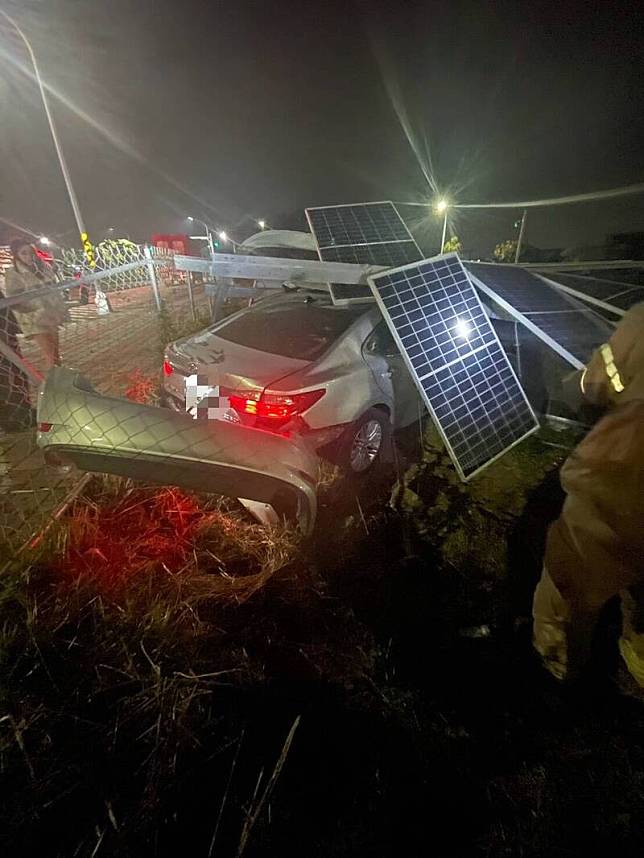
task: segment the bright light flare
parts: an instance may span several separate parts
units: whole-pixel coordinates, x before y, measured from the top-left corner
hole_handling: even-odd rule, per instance
[[[45,236],[41,236],[39,240],[39,241],[42,245],[47,246],[51,243],[49,238]]]
[[[443,198],[436,201],[436,208],[437,212],[441,214],[445,213],[449,205],[448,201]]]
[[[466,319],[462,318],[458,318],[455,327],[456,335],[468,340],[473,330],[471,325]]]
[[[226,242],[228,239],[227,233],[223,230],[218,233],[219,240]]]
[[[262,230],[266,228],[266,224],[265,220],[259,220],[258,223],[258,225]]]

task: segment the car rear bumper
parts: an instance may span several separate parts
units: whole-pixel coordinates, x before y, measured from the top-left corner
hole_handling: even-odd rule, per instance
[[[186,415],[96,393],[86,380],[71,370],[55,367],[49,373],[39,394],[37,443],[47,457],[54,456],[85,471],[117,474],[144,481],[177,485],[192,489],[239,497],[270,505],[280,514],[297,521],[304,533],[311,532],[317,509],[316,488],[318,460],[302,438],[286,438],[222,421],[197,421]]]

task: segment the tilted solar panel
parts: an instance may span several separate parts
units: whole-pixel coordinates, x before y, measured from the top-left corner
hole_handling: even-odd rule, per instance
[[[392,202],[386,201],[310,208],[306,209],[306,215],[317,245],[319,257],[323,261],[344,262],[375,265],[391,268],[422,259],[422,253]],[[338,284],[329,284],[334,302],[350,300],[373,300],[368,287],[353,286],[348,288]]]
[[[475,286],[498,307],[523,324],[576,368],[583,367],[594,350],[608,339],[613,330],[612,326],[579,301],[548,283],[539,275],[513,265],[466,262],[465,265]]]
[[[461,478],[467,480],[529,434],[538,428],[537,420],[463,266],[456,254],[448,254],[368,277],[370,286],[420,392],[445,441],[447,448]]]
[[[557,272],[548,272],[540,275],[543,279],[572,296],[585,303],[610,312],[617,317],[624,315],[625,311],[637,303],[644,301],[644,287],[633,284],[612,281],[608,279]]]

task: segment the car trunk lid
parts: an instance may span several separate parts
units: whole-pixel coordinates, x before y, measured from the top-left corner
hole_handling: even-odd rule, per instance
[[[228,341],[210,333],[206,336],[194,337],[188,340],[178,341],[166,356],[174,371],[183,378],[198,373],[200,384],[242,391],[262,390],[279,380],[308,366],[310,361],[272,354]],[[166,382],[166,388],[173,386],[175,395],[185,399],[185,382],[178,378],[171,384],[172,374]]]

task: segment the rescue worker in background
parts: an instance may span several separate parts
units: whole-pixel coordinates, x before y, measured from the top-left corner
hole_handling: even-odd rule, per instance
[[[615,595],[621,595],[623,623],[619,649],[629,671],[640,687],[644,687],[644,302],[629,309],[607,343],[597,349],[580,378],[584,399],[607,410],[568,458],[561,469],[561,484],[567,495],[560,516],[549,528],[542,576],[533,597],[534,644],[549,671],[560,680],[577,678],[589,659],[594,629],[603,606]]]
[[[18,344],[19,327],[11,307],[4,306],[2,300],[5,296],[0,289],[0,343],[8,348],[13,354],[15,362],[8,357],[4,349],[0,349],[0,430],[8,433],[21,431],[36,425],[35,412],[30,402],[28,377],[18,366],[22,358]]]
[[[53,287],[55,280],[54,270],[36,254],[31,244],[23,239],[15,239],[10,245],[14,266],[5,272],[5,289],[7,298],[51,286],[48,293],[13,306],[12,308],[20,328],[27,339],[33,339],[38,345],[42,355],[45,370],[61,363],[59,347],[59,327],[71,319],[60,291]]]

